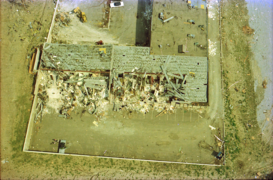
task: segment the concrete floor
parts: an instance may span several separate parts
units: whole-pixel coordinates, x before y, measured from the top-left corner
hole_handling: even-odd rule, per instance
[[[73,1],[66,1],[61,3],[60,6],[61,11],[69,12],[76,7],[80,7],[81,10],[86,13],[87,21],[86,23],[81,23],[75,15],[71,14],[70,17],[72,21],[69,26],[63,28],[56,26],[54,29],[57,34],[53,35],[57,42],[61,41],[73,43],[91,42],[95,42],[99,40],[103,40],[107,44],[112,44],[127,45],[132,46],[137,44],[143,46],[149,46],[149,40],[150,25],[150,21],[143,15],[147,11],[152,11],[152,5],[150,1],[142,0],[136,1],[128,0],[124,0],[124,6],[122,7],[110,8],[110,17],[109,28],[100,28],[103,23],[104,12],[107,7],[108,9],[107,1],[85,1],[81,2]]]
[[[195,46],[194,43],[197,42],[201,45],[207,46],[207,14],[206,9],[201,9],[200,2],[197,9],[188,9],[186,1],[177,1],[177,0],[165,2],[166,1],[155,0],[153,7],[153,15],[151,31],[151,54],[162,55],[175,55],[196,56],[207,57],[207,50]],[[161,12],[165,12],[166,18],[174,17],[173,19],[165,23],[161,22],[158,17]],[[186,53],[178,53],[178,45],[186,45]],[[195,24],[188,24],[186,20],[191,19],[195,21]],[[197,25],[204,25],[205,31],[202,31]],[[196,38],[187,37],[187,34],[194,34]],[[162,48],[158,47],[162,44]],[[164,8],[163,4],[167,5]]]
[[[110,110],[106,119],[99,122],[97,128],[92,122],[97,119],[92,115],[86,113],[81,116],[79,109],[72,114],[72,119],[66,119],[58,117],[58,114],[54,113],[43,115],[42,122],[35,125],[30,146],[30,150],[34,150],[52,152],[57,152],[58,149],[57,144],[51,146],[52,139],[64,139],[68,142],[66,153],[73,154],[81,154],[101,156],[118,157],[153,160],[159,160],[180,162],[201,163],[214,164],[215,160],[211,150],[198,147],[199,142],[204,140],[207,143],[212,146],[215,151],[219,151],[219,147],[217,147],[217,142],[213,135],[219,132],[213,131],[208,126],[214,122],[204,117],[204,113],[200,114],[193,110],[178,110],[173,114],[169,114],[159,117],[155,117],[158,113],[152,111],[145,115],[138,113],[134,113],[130,115],[126,111],[114,112]],[[219,121],[213,125],[221,128],[221,122]]]
[[[136,23],[137,9],[138,1],[125,0],[124,3],[124,7],[121,7],[111,8],[111,15],[110,20],[109,33],[118,41],[120,45],[135,45]]]

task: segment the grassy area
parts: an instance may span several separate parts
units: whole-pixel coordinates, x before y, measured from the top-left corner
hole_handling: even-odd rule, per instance
[[[250,62],[253,57],[249,44],[253,36],[242,33],[242,27],[248,24],[248,18],[246,4],[244,1],[231,0],[222,5],[222,9],[224,12],[222,14],[222,24],[223,40],[222,38],[224,60],[223,67],[224,90],[225,106],[225,119],[226,135],[225,139],[226,143],[226,161],[228,165],[230,165],[233,172],[231,177],[233,177],[236,171],[236,175],[243,176],[247,175],[252,177],[259,171],[257,167],[253,169],[253,164],[259,164],[259,166],[267,166],[268,161],[265,160],[270,153],[270,146],[261,140],[261,136],[257,136],[260,131],[256,118],[257,117],[256,112],[257,105],[255,101],[254,80],[252,76]],[[240,80],[240,85],[238,84],[231,88],[231,86],[236,80]],[[261,152],[261,151],[260,146],[268,150]],[[232,90],[237,86],[237,93]],[[240,7],[236,8],[236,3]],[[233,63],[236,67],[234,69]]]

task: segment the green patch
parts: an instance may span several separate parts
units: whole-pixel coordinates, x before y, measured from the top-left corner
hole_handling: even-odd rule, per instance
[[[62,164],[69,164],[71,162],[72,158],[72,157],[67,156],[63,159]]]
[[[218,175],[223,176],[225,173],[225,167],[220,167],[215,169],[218,174]]]
[[[14,135],[15,136],[11,137],[11,144],[14,155],[13,153],[12,157],[15,158],[17,158],[22,155],[17,153],[19,153],[22,152],[25,139],[25,137],[27,126],[29,120],[30,114],[27,110],[27,109],[31,107],[31,103],[29,100],[27,95],[22,96],[18,97],[15,103],[17,108],[17,117],[19,120],[16,124],[14,130]]]

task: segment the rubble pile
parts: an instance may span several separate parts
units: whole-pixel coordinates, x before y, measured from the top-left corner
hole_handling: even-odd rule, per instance
[[[97,118],[101,119],[105,114],[108,103],[106,99],[108,96],[108,77],[103,76],[99,77],[99,74],[92,73],[64,72],[58,72],[44,71],[39,88],[38,98],[38,102],[43,105],[47,105],[52,108],[56,109],[59,114],[59,117],[70,118],[73,111],[78,107],[83,108],[87,113],[94,114]],[[39,105],[38,106],[41,110],[43,106]]]
[[[67,12],[61,12],[57,14],[55,20],[56,24],[58,24],[60,26],[68,26],[71,21],[70,16],[69,18],[69,13]]]
[[[142,75],[133,74],[135,75],[129,74],[124,74],[123,77],[114,77],[113,88],[114,104],[114,110],[117,111],[121,109],[126,109],[130,111],[135,111],[143,113],[147,113],[151,110],[156,110],[157,112],[161,112],[166,108],[171,111],[173,108],[170,104],[170,98],[166,96],[165,90],[166,80],[163,76],[159,76],[155,75],[148,76],[141,74]]]
[[[95,116],[99,120],[105,119],[111,104],[114,111],[125,110],[139,112],[145,114],[152,110],[158,111],[157,117],[167,113],[174,113],[175,108],[183,108],[187,107],[182,98],[179,97],[183,95],[183,89],[181,84],[185,83],[186,78],[176,77],[177,75],[168,76],[160,74],[138,74],[134,73],[112,74],[111,76],[113,81],[110,84],[108,74],[84,72],[41,71],[42,75],[38,89],[38,101],[36,109],[37,113],[36,112],[35,122],[41,121],[43,115],[52,112],[52,109],[56,111],[59,115],[59,117],[67,118],[71,118],[72,112],[81,111],[81,115],[84,113],[88,113]],[[109,98],[109,83],[111,87],[111,95]],[[111,100],[112,104],[108,101]]]

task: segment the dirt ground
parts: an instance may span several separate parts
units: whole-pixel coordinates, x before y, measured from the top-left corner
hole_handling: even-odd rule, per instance
[[[28,66],[34,47],[42,44],[45,40],[50,24],[55,4],[51,1],[34,1],[26,1],[25,7],[18,3],[13,3],[6,1],[1,1],[1,127],[1,179],[47,179],[51,178],[60,179],[92,179],[99,178],[134,179],[138,178],[147,179],[155,178],[159,179],[206,178],[234,178],[253,179],[259,173],[261,179],[272,173],[272,148],[262,140],[256,120],[256,107],[263,95],[263,88],[258,88],[254,93],[254,83],[249,59],[253,58],[248,43],[253,36],[242,33],[242,27],[248,24],[248,17],[245,2],[240,0],[226,0],[221,3],[222,12],[221,24],[223,85],[222,90],[225,104],[226,166],[218,167],[172,164],[106,159],[91,157],[76,157],[26,153],[22,152],[23,143],[32,102],[31,95],[34,76],[28,74]],[[28,22],[32,22],[32,31]]]

